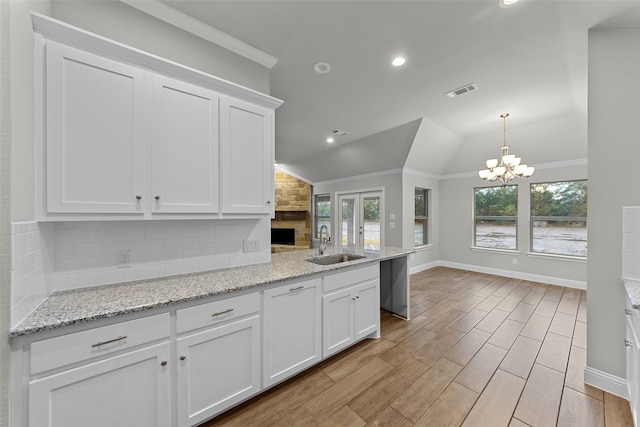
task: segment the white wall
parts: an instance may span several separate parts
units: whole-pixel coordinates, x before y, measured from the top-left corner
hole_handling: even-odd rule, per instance
[[[587,369],[625,378],[625,349],[623,342],[625,331],[624,306],[625,294],[620,282],[622,263],[622,206],[640,206],[639,177],[637,163],[640,158],[640,79],[640,31],[621,31],[591,30],[589,34],[589,88],[588,148],[589,152],[589,238],[588,292]]]
[[[480,271],[491,272],[508,276],[585,289],[587,277],[587,265],[585,261],[566,260],[558,257],[543,257],[526,255],[530,248],[529,221],[529,185],[533,183],[567,180],[587,179],[587,167],[584,161],[577,161],[578,165],[555,168],[538,168],[529,180],[516,180],[511,182],[518,185],[518,253],[490,251],[472,250],[473,236],[473,220],[474,188],[488,185],[475,175],[440,180],[440,251],[440,260],[452,266]],[[589,182],[589,191],[591,197],[591,182]],[[589,227],[592,219],[589,215]]]
[[[416,248],[416,253],[409,255],[409,268],[412,273],[436,266],[439,260],[440,236],[440,209],[439,211],[440,187],[439,182],[437,178],[431,175],[412,170],[405,169],[403,176],[403,217],[402,221],[405,226],[403,228],[403,248],[414,248],[414,239],[413,228],[415,207],[414,202],[415,188],[421,188],[430,190],[430,196],[428,201],[429,227],[428,245]]]
[[[337,201],[336,192],[355,192],[363,190],[380,189],[384,189],[385,229],[385,246],[402,247],[403,241],[403,228],[401,219],[403,216],[403,206],[402,175],[401,170],[395,170],[388,173],[385,172],[377,174],[365,175],[351,179],[345,180],[328,181],[316,183],[313,190],[315,195],[322,194],[330,194],[331,198],[332,214],[332,230],[337,230],[339,225],[335,215],[335,209]],[[389,227],[389,214],[395,214],[395,228]],[[337,240],[332,235],[332,242]]]
[[[9,284],[9,251],[10,203],[10,159],[11,133],[10,84],[10,33],[11,27],[10,6],[9,2],[0,2],[0,98],[1,102],[0,107],[0,283]],[[8,336],[6,332],[10,326],[10,293],[9,286],[1,285],[0,290],[0,422],[1,427],[8,426],[9,418],[9,386],[9,362],[10,352]]]

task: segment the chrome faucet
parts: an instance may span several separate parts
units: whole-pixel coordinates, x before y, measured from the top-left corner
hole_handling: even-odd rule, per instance
[[[319,252],[321,256],[322,255],[326,252],[327,246],[326,241],[327,243],[328,237],[328,228],[325,224],[320,227],[319,235],[321,239],[321,243],[319,248]],[[323,237],[323,230],[325,235]]]

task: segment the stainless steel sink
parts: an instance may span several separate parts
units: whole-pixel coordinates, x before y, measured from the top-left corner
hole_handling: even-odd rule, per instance
[[[320,265],[330,265],[345,262],[366,258],[367,257],[359,255],[351,254],[337,254],[333,255],[323,256],[307,259],[308,263],[309,262]]]

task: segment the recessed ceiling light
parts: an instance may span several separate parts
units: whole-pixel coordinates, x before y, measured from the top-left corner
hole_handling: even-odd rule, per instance
[[[327,143],[332,143],[334,142],[334,138],[330,137],[329,136],[326,140]]]
[[[511,6],[519,2],[519,0],[499,0],[499,3],[501,7],[506,7]]]
[[[391,63],[394,66],[398,67],[404,65],[406,62],[406,58],[402,57],[399,56],[399,57],[394,58]]]
[[[316,73],[320,74],[324,74],[328,73],[331,69],[331,65],[325,62],[319,62],[315,64],[314,64],[313,68]]]

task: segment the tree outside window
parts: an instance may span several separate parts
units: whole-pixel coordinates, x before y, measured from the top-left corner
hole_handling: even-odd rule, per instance
[[[326,236],[330,236],[331,228],[331,209],[330,194],[324,194],[322,195],[314,195],[314,227],[315,233],[317,238],[321,238],[320,234],[320,230],[324,224],[326,227]]]
[[[415,188],[414,203],[415,207],[414,214],[414,246],[428,245],[428,194],[429,190],[420,188]]]
[[[582,257],[587,257],[587,180],[552,182],[531,184],[531,252]]]
[[[517,193],[518,187],[514,185],[508,186],[475,188],[474,193],[475,206],[474,211],[474,246],[482,248],[517,250]]]

